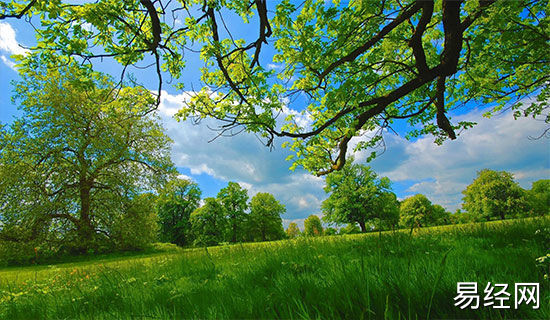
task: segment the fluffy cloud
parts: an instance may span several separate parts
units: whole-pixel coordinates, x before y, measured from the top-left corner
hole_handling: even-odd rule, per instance
[[[190,121],[178,122],[174,120],[173,116],[192,95],[188,93],[173,95],[163,92],[159,111],[168,135],[175,141],[172,150],[172,159],[177,167],[187,168],[192,175],[207,174],[219,180],[226,181],[235,181],[248,190],[250,198],[259,192],[270,192],[282,203],[286,206],[285,226],[291,221],[304,218],[311,214],[320,213],[320,204],[326,195],[322,189],[325,180],[313,176],[301,170],[289,171],[291,163],[284,160],[291,152],[278,146],[284,141],[278,140],[278,145],[272,150],[266,147],[260,138],[252,134],[244,132],[232,137],[219,137],[214,139],[218,133],[210,129],[218,126],[215,121],[207,119],[201,121],[199,125],[194,125]],[[290,114],[293,110],[285,110]],[[305,123],[306,119],[299,119]]]
[[[404,197],[418,193],[426,194],[431,200],[453,210],[459,208],[462,196],[461,192],[474,180],[478,171],[487,168],[497,170],[505,170],[513,173],[517,181],[525,188],[530,188],[530,183],[537,180],[550,177],[550,143],[549,139],[530,140],[529,136],[538,136],[545,128],[546,124],[526,118],[515,120],[510,112],[503,113],[490,119],[484,118],[481,111],[476,110],[457,118],[453,121],[469,120],[478,122],[477,126],[464,132],[454,141],[447,141],[441,146],[434,144],[432,137],[425,137],[412,142],[396,136],[388,136],[386,140],[387,151],[372,163],[374,169],[382,175],[388,176],[394,182],[412,182],[413,184],[400,196]],[[366,154],[362,153],[357,157],[364,158]]]
[[[468,120],[478,122],[477,126],[463,133],[454,141],[447,141],[441,146],[434,145],[432,137],[421,138],[411,142],[401,137],[388,134],[385,139],[387,150],[370,164],[382,176],[388,176],[395,184],[398,197],[402,199],[417,193],[424,193],[435,203],[440,204],[453,211],[460,206],[463,190],[472,182],[479,170],[486,168],[511,171],[523,187],[528,189],[532,181],[550,177],[550,144],[548,139],[528,140],[528,136],[538,136],[545,125],[531,119],[514,120],[511,114],[507,113],[488,119],[482,117],[482,112],[476,110],[456,118],[452,121]],[[207,174],[222,182],[235,181],[248,190],[251,197],[259,192],[270,192],[286,206],[288,212],[283,216],[285,228],[291,221],[303,226],[303,219],[310,215],[320,213],[320,206],[326,195],[323,190],[324,180],[313,176],[302,170],[288,171],[290,163],[284,160],[291,152],[278,147],[271,151],[263,145],[260,138],[245,132],[233,137],[220,137],[211,141],[217,134],[208,128],[217,126],[212,120],[204,120],[198,126],[188,122],[176,122],[172,117],[190,96],[186,93],[174,96],[164,92],[159,109],[169,136],[174,140],[172,158],[178,167],[188,168],[192,175]],[[365,161],[366,152],[356,154],[356,161]],[[289,109],[287,113],[295,112]]]
[[[0,52],[3,52],[9,55],[23,55],[29,51],[20,46],[16,39],[16,33],[10,24],[6,23],[0,22]],[[14,62],[9,59],[4,55],[0,55],[0,58],[5,65],[14,70]]]
[[[11,60],[5,56],[4,55],[0,55],[0,60],[8,67],[14,71],[17,71],[15,67],[15,63]]]

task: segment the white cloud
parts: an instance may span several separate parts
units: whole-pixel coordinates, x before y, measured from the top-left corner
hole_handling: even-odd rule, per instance
[[[187,175],[181,174],[180,174],[176,177],[179,179],[184,180],[188,180],[193,181],[195,180],[191,177]]]
[[[14,55],[25,55],[30,51],[20,46],[16,39],[16,33],[10,24],[4,22],[0,22],[0,53],[3,52],[9,56]],[[7,66],[12,70],[17,71],[15,67],[15,63],[10,59],[4,55],[0,55],[0,60]]]
[[[271,70],[275,70],[279,71],[283,69],[284,67],[283,65],[279,64],[272,63],[268,63],[267,66],[267,68]]]
[[[529,188],[532,181],[550,177],[550,139],[528,140],[528,136],[535,136],[545,128],[545,124],[528,118],[514,120],[512,114],[508,112],[489,119],[482,117],[482,111],[475,110],[467,114],[457,117],[453,121],[469,120],[478,122],[477,126],[464,132],[454,141],[447,141],[441,147],[433,143],[433,137],[424,137],[413,142],[407,141],[399,136],[386,136],[387,151],[370,164],[380,175],[387,176],[393,181],[400,182],[412,181],[413,183],[406,191],[406,196],[421,193],[425,194],[434,202],[453,210],[460,207],[462,196],[461,192],[475,179],[477,172],[485,168],[512,172],[522,187]],[[367,152],[363,152],[356,157],[364,159]]]
[[[14,71],[17,71],[15,65],[15,63],[11,60],[6,57],[7,56],[1,55],[0,58],[5,65]]]
[[[226,181],[235,181],[248,191],[250,198],[259,192],[270,192],[282,203],[286,206],[287,212],[282,216],[286,219],[304,218],[311,214],[320,212],[320,204],[326,194],[322,189],[324,179],[313,176],[301,170],[294,172],[288,171],[291,163],[284,160],[291,152],[278,146],[284,141],[277,140],[275,149],[271,151],[253,134],[244,132],[232,137],[220,137],[211,141],[218,133],[208,128],[216,128],[218,124],[210,119],[203,119],[199,125],[193,125],[190,121],[180,122],[175,121],[173,116],[184,104],[190,97],[191,93],[184,93],[173,96],[163,91],[159,113],[169,136],[175,141],[172,150],[172,159],[177,167],[187,168],[192,175],[207,174],[219,180]]]
[[[0,50],[10,54],[25,55],[29,51],[20,46],[16,39],[16,31],[12,28],[10,24],[4,22],[0,22]]]
[[[401,186],[397,196],[402,199],[417,193],[423,193],[431,200],[453,211],[460,206],[463,190],[472,182],[479,170],[487,168],[512,172],[522,187],[529,188],[532,181],[550,177],[550,139],[531,141],[528,136],[537,136],[545,125],[531,119],[514,120],[509,112],[489,119],[482,118],[482,111],[475,110],[465,115],[456,117],[453,121],[469,120],[479,122],[477,126],[464,132],[454,141],[447,141],[441,146],[434,145],[432,137],[425,137],[412,142],[388,133],[385,138],[387,150],[370,164],[380,176],[387,176],[397,185]],[[296,222],[303,227],[303,219],[312,214],[321,214],[320,206],[326,195],[323,190],[324,179],[312,176],[301,169],[291,173],[288,169],[291,163],[284,160],[291,152],[278,146],[283,140],[276,140],[277,146],[272,152],[255,135],[244,132],[234,137],[220,137],[209,143],[217,134],[208,128],[218,126],[213,120],[203,120],[198,126],[188,122],[177,122],[171,117],[191,95],[186,93],[175,95],[163,94],[160,112],[169,136],[174,140],[172,158],[178,167],[188,168],[192,175],[205,173],[221,181],[235,181],[248,190],[250,198],[259,192],[270,192],[287,207],[287,211],[283,216],[286,228],[289,222]],[[359,152],[356,156],[357,161],[364,161],[367,152]],[[296,112],[288,108],[288,114]]]

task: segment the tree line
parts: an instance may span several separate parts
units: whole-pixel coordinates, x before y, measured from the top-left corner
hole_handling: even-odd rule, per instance
[[[9,125],[0,125],[0,262],[20,262],[33,260],[39,256],[141,249],[159,240],[185,246],[202,246],[230,242],[277,240],[300,232],[295,226],[284,233],[281,216],[286,210],[270,193],[257,193],[250,201],[246,190],[232,181],[214,197],[201,200],[201,191],[195,183],[177,178],[177,172],[170,158],[171,139],[167,137],[156,113],[156,98],[150,91],[131,83],[119,82],[70,58],[58,57],[64,65],[32,56],[21,61],[19,69],[24,79],[16,83],[13,101],[18,105],[22,115]],[[548,213],[548,180],[537,181],[529,191],[522,190],[507,172],[482,171],[476,180],[465,192],[464,212],[452,215],[420,195],[398,202],[388,178],[380,178],[367,166],[349,164],[327,175],[325,190],[330,195],[322,206],[325,223],[348,224],[340,233],[364,232],[402,227],[416,227],[460,221],[473,221]],[[335,234],[335,229],[325,229],[312,217],[307,222],[305,232],[310,235]]]
[[[325,191],[330,195],[322,204],[322,221],[332,225],[346,225],[338,230],[332,227],[323,228],[321,220],[318,215],[310,215],[304,222],[303,233],[295,222],[291,223],[286,230],[287,237],[345,234],[385,230],[393,230],[399,228],[415,228],[440,225],[486,221],[503,219],[542,216],[550,213],[550,179],[541,179],[532,183],[531,189],[527,190],[520,187],[510,172],[485,169],[479,171],[475,180],[462,192],[464,196],[462,207],[452,214],[439,204],[433,204],[424,194],[417,194],[400,201],[392,191],[390,179],[383,177],[379,178],[370,167],[359,164],[347,164],[342,170],[329,174],[326,179]]]
[[[220,243],[232,243],[250,241],[259,241],[278,240],[283,238],[285,234],[283,228],[281,215],[286,211],[285,206],[279,203],[271,193],[258,193],[249,200],[248,191],[235,182],[229,182],[227,186],[219,191],[216,197],[205,198],[201,207],[201,192],[197,183],[184,179],[175,179],[168,183],[167,187],[161,190],[156,202],[160,228],[160,240],[173,243],[181,246],[200,245],[216,245]]]

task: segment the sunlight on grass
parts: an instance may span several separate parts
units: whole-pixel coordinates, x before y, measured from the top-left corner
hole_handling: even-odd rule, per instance
[[[549,281],[544,279],[544,271],[537,266],[536,258],[546,255],[550,241],[550,218],[428,228],[415,231],[411,237],[409,230],[356,235],[324,237],[190,249],[179,252],[78,262],[47,266],[0,269],[0,318],[13,319],[36,318],[123,318],[140,317],[169,318],[376,318],[436,318],[550,318]],[[483,286],[489,281],[498,283],[541,282],[541,303],[539,311],[526,306],[517,310],[482,308],[476,311],[454,307],[453,302],[458,281],[474,281]]]

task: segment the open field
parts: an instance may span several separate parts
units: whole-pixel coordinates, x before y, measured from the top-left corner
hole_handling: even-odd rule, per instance
[[[427,228],[410,235],[408,231],[376,233],[363,235],[337,236],[182,250],[167,253],[104,259],[47,266],[8,268],[0,270],[0,319],[77,318],[304,318],[386,319],[467,318],[498,319],[509,318],[550,319],[550,281],[544,278],[544,269],[537,265],[536,258],[550,252],[550,217],[540,219],[522,220]],[[479,310],[460,309],[454,305],[458,282],[477,282],[482,305],[486,282],[509,284],[511,309],[496,309],[481,306]],[[540,282],[540,307],[537,311],[524,304],[514,311],[513,285],[520,282]]]

